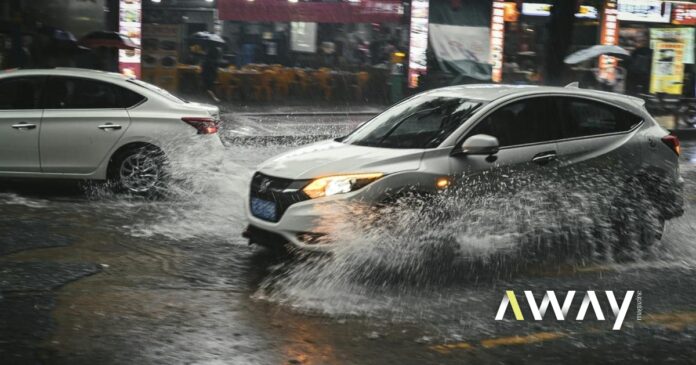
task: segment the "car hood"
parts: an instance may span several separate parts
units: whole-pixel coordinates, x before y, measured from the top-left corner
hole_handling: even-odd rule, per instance
[[[285,153],[272,158],[261,164],[259,171],[265,174],[277,177],[301,180],[336,174],[359,173],[369,173],[380,172],[386,174],[410,170],[415,170],[419,168],[423,149],[395,149],[360,146],[342,143],[331,140],[311,144]]]

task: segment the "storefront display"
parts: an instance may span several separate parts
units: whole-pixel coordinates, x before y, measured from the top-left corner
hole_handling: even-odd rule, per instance
[[[654,48],[651,79],[650,82],[650,93],[663,93],[677,95],[681,95],[683,90],[684,68],[683,58],[684,54],[684,43],[656,42]]]
[[[141,25],[142,7],[141,0],[121,0],[119,4],[119,33],[129,37],[139,47],[141,43]],[[128,76],[141,78],[141,49],[132,49],[125,50],[123,49],[119,51],[119,71]]]
[[[156,84],[165,89],[172,91],[177,90],[177,77],[178,51],[180,43],[179,30],[179,25],[171,24],[143,24],[143,32],[144,36],[142,44],[143,48],[142,66],[143,80]]]
[[[311,22],[291,22],[291,32],[290,36],[291,46],[291,50],[297,52],[316,53],[317,47],[317,23]]]
[[[650,28],[650,48],[655,49],[658,42],[671,42],[683,44],[684,49],[683,62],[686,64],[694,64],[694,37],[696,33],[694,27],[681,27],[677,28]]]

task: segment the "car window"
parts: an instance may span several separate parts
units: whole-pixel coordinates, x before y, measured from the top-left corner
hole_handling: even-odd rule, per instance
[[[122,108],[119,99],[119,93],[117,88],[112,84],[100,81],[83,78],[63,77],[50,77],[47,81],[46,87],[45,108],[50,109],[88,109],[111,108]]]
[[[615,107],[598,102],[588,100],[571,98],[564,98],[563,102],[565,114],[563,129],[563,134],[564,138],[569,138],[611,133],[622,132],[630,130],[633,126],[642,121],[642,118],[633,114]]]
[[[125,108],[129,108],[134,106],[140,103],[145,100],[145,97],[135,92],[125,88],[113,85],[118,89],[120,98],[119,103],[121,107]]]
[[[15,77],[7,79],[0,80],[0,110],[35,109],[39,109],[38,100],[40,96],[42,77]]]
[[[389,109],[361,127],[345,138],[342,142],[351,144],[390,148],[434,148],[440,144],[461,125],[481,106],[484,102],[456,97],[433,94],[426,94],[409,99]]]
[[[493,136],[497,138],[501,147],[549,141],[555,140],[560,138],[558,119],[557,104],[554,98],[546,97],[540,97],[514,102],[503,106],[492,113],[474,127],[467,135],[484,134]]]

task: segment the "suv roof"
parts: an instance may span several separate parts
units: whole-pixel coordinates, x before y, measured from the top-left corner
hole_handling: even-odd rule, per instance
[[[644,100],[634,97],[621,94],[596,90],[582,89],[575,87],[559,87],[545,86],[523,85],[489,84],[469,84],[467,85],[460,85],[441,88],[430,91],[435,93],[440,92],[456,94],[458,96],[472,99],[490,101],[510,96],[519,96],[545,94],[554,94],[572,96],[581,96],[629,105],[633,107],[644,105]]]

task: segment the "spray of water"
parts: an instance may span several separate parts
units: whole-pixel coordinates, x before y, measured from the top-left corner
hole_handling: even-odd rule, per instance
[[[259,298],[286,304],[300,309],[336,315],[345,314],[380,315],[387,311],[394,317],[424,311],[424,302],[431,311],[434,299],[449,302],[446,294],[449,288],[508,278],[526,270],[546,270],[557,265],[580,265],[661,259],[664,252],[656,241],[661,225],[659,214],[649,193],[635,182],[625,181],[617,175],[596,170],[546,172],[542,174],[501,171],[473,177],[456,187],[432,197],[405,196],[394,204],[378,207],[353,204],[325,209],[326,217],[320,225],[334,246],[331,255],[302,257],[278,266],[255,294]],[[678,225],[689,224],[679,220]]]

